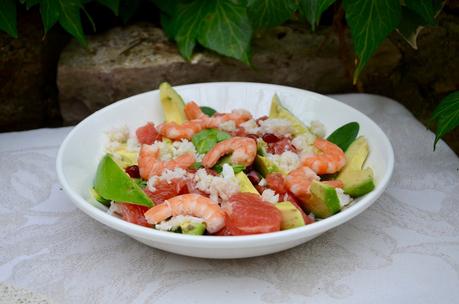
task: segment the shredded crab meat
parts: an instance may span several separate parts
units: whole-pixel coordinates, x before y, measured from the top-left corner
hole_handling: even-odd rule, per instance
[[[275,194],[275,193],[273,190],[269,189],[265,189],[262,194],[262,200],[270,203],[275,204],[279,201],[279,194]]]
[[[191,174],[187,172],[187,171],[181,168],[176,168],[172,170],[166,169],[162,172],[161,176],[154,176],[150,177],[147,183],[147,187],[149,191],[155,192],[156,190],[155,186],[157,182],[162,180],[165,181],[170,184],[171,183],[173,179],[183,179],[190,178]]]
[[[299,156],[295,153],[291,151],[285,151],[285,152],[279,155],[273,154],[268,153],[266,157],[273,162],[282,170],[287,173],[297,168],[299,164],[300,160]]]
[[[232,172],[232,176],[215,176],[207,174],[206,169],[199,169],[195,174],[193,179],[196,184],[197,189],[209,194],[212,201],[217,203],[219,202],[228,200],[230,196],[240,191],[240,187],[235,177],[234,176],[234,172]]]

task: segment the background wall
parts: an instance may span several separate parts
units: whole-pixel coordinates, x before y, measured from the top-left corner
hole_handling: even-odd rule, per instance
[[[367,67],[358,86],[353,86],[351,76],[353,56],[349,49],[350,41],[348,32],[341,32],[344,38],[340,39],[331,24],[320,27],[317,32],[311,33],[305,24],[291,23],[257,34],[253,44],[253,67],[248,67],[238,62],[204,51],[198,51],[191,62],[186,62],[179,56],[174,44],[168,41],[157,25],[157,15],[140,13],[128,26],[123,26],[106,11],[95,6],[91,12],[99,25],[98,34],[89,36],[89,46],[85,49],[70,39],[59,27],[54,27],[44,38],[39,13],[32,11],[19,11],[19,39],[14,39],[0,32],[0,131],[22,130],[43,127],[56,127],[65,124],[74,124],[85,116],[103,106],[124,97],[156,88],[160,82],[166,80],[174,84],[210,81],[255,81],[283,84],[308,89],[327,94],[359,91],[384,95],[397,100],[406,106],[417,118],[426,123],[435,105],[449,92],[459,89],[459,2],[450,0],[438,19],[439,26],[424,29],[418,39],[418,50],[414,50],[395,33],[382,45]],[[446,136],[446,140],[455,151],[459,153],[459,130]]]

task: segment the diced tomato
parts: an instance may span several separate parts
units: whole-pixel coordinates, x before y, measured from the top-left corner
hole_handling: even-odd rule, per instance
[[[258,185],[258,183],[259,183],[261,179],[259,175],[255,170],[251,170],[248,174],[247,172],[247,176],[253,185]]]
[[[241,235],[256,234],[279,231],[280,230],[281,216],[280,211],[272,204],[263,201],[260,195],[249,193],[237,193],[230,197],[228,204],[228,217],[226,223],[227,233],[234,235]]]
[[[154,141],[162,139],[161,138],[161,136],[156,129],[153,123],[149,122],[143,126],[138,128],[136,131],[136,135],[138,140],[140,144],[150,144],[154,143]]]
[[[322,181],[322,183],[326,184],[334,188],[343,188],[344,186],[343,182],[340,180],[329,180],[327,181]]]
[[[143,206],[127,203],[117,203],[123,219],[128,222],[148,227],[149,227],[153,226],[147,222],[144,216],[144,214],[149,208],[145,206]]]
[[[271,153],[272,154],[281,154],[285,152],[285,151],[289,151],[296,152],[296,148],[292,145],[291,140],[290,138],[283,138],[276,142],[268,143],[267,152]]]
[[[144,190],[145,192],[155,204],[162,204],[166,200],[178,195],[185,194],[189,193],[187,185],[187,181],[183,179],[172,179],[170,183],[164,180],[158,181],[155,185],[155,191],[153,192],[146,188]]]
[[[268,187],[274,191],[278,194],[283,194],[287,193],[288,189],[286,187],[284,183],[284,178],[282,174],[280,173],[271,173],[266,176],[265,179]]]

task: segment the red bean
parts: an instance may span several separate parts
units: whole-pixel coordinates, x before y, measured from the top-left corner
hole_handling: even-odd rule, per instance
[[[275,135],[271,133],[267,133],[263,135],[262,138],[266,143],[272,143],[277,142],[281,139],[279,138]]]
[[[126,168],[125,167],[125,172],[132,178],[140,178],[140,176],[139,167],[137,165],[133,165]]]

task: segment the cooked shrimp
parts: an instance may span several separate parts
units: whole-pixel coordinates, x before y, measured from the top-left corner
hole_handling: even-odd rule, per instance
[[[193,135],[197,133],[206,127],[206,121],[201,119],[196,119],[187,121],[182,124],[178,124],[175,122],[167,122],[160,124],[157,128],[160,134],[170,139],[174,140],[187,139],[191,139]]]
[[[202,112],[199,106],[196,102],[192,101],[192,102],[187,103],[184,108],[185,113],[187,117],[189,120],[200,119],[207,119],[208,117],[207,115]]]
[[[165,161],[160,161],[160,151],[148,145],[142,145],[140,151],[138,159],[138,164],[140,175],[143,179],[148,179],[152,176],[162,175],[160,174],[166,169],[171,169],[180,168],[185,169],[192,165],[195,161],[195,157],[193,153],[189,152],[182,155],[174,159]]]
[[[319,150],[320,150],[319,154],[306,156],[302,158],[301,163],[306,166],[311,168],[315,172],[318,174],[330,174],[335,173],[342,169],[346,163],[346,158],[344,153],[341,148],[334,144],[324,139],[317,137],[313,145]]]
[[[197,217],[202,218],[206,224],[206,228],[209,233],[217,232],[225,226],[225,212],[220,208],[218,204],[206,197],[198,194],[186,194],[177,196],[165,201],[163,204],[157,205],[149,209],[144,215],[149,224],[157,224],[171,217],[179,215],[191,215]]]
[[[319,178],[315,172],[308,167],[304,166],[296,169],[292,171],[286,176],[285,181],[285,186],[298,198],[302,201],[308,201],[310,196],[310,187],[313,180],[319,180]]]
[[[226,140],[220,142],[215,145],[204,157],[202,161],[202,165],[207,168],[213,167],[222,156],[232,153],[230,160],[232,164],[237,164],[247,166],[252,164],[255,158],[257,151],[257,147],[256,142],[254,139],[246,137],[233,137]]]
[[[222,114],[214,116],[211,117],[207,119],[207,127],[210,128],[217,128],[224,122],[230,121],[234,121],[235,125],[238,126],[242,123],[251,119],[252,119],[252,115],[248,111],[240,109],[238,110],[234,110],[230,113]]]

